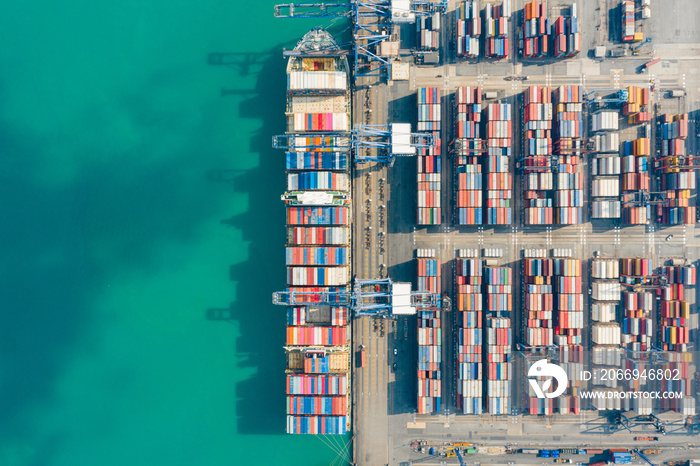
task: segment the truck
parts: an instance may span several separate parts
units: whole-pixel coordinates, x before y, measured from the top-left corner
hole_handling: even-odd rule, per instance
[[[361,349],[360,354],[360,361],[361,367],[365,367],[366,363],[365,350],[363,349]]]
[[[657,58],[648,62],[644,65],[643,66],[644,69],[647,69],[661,61],[661,58]]]
[[[658,437],[635,437],[634,440],[637,441],[658,441]]]

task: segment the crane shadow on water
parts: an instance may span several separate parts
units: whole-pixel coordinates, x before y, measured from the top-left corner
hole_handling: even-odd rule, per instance
[[[242,72],[250,72],[249,63],[260,67],[255,88],[244,92],[225,92],[242,95],[239,118],[262,121],[260,130],[250,134],[250,146],[231,156],[258,157],[259,165],[247,170],[213,169],[206,173],[208,181],[229,184],[236,195],[244,194],[249,202],[245,211],[221,220],[222,224],[240,231],[244,242],[248,243],[246,260],[231,265],[229,273],[235,288],[235,299],[228,308],[213,307],[205,311],[205,318],[212,321],[222,321],[238,325],[239,331],[235,343],[237,361],[236,370],[250,372],[250,377],[238,381],[235,388],[237,424],[239,434],[282,434],[286,425],[284,376],[285,362],[283,349],[285,330],[285,309],[272,305],[271,294],[284,286],[284,209],[279,197],[285,186],[283,153],[271,148],[271,135],[285,132],[284,106],[285,102],[284,74],[286,64],[278,52],[283,46],[279,45],[269,52],[258,55],[263,58],[252,60],[244,53],[244,65],[234,65]]]

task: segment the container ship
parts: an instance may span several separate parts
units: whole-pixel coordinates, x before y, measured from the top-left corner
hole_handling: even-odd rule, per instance
[[[336,148],[344,146],[337,139],[350,129],[351,109],[348,82],[349,66],[338,45],[334,38],[322,28],[314,28],[299,41],[287,67],[287,134],[293,136],[286,152],[287,192],[282,197],[286,204],[287,217],[286,258],[288,292],[304,293],[303,306],[291,298],[287,310],[287,332],[285,348],[287,352],[287,432],[294,434],[346,434],[350,424],[350,311],[342,297],[351,280],[351,167],[349,154]]]

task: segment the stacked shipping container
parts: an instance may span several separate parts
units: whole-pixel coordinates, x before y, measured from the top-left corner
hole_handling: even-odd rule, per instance
[[[620,6],[621,14],[621,38],[623,42],[630,42],[634,40],[635,32],[635,10],[634,1],[623,1]]]
[[[559,16],[553,22],[552,41],[553,39],[553,53],[554,57],[572,57],[581,52],[581,35],[578,30],[577,4],[573,3],[571,7],[571,15],[568,17]]]
[[[417,224],[422,225],[436,225],[441,223],[441,167],[442,163],[441,144],[441,93],[439,87],[419,88],[417,93],[418,103],[418,132],[432,132],[435,143],[432,147],[419,149],[419,153],[417,157],[418,209],[418,215]]]
[[[527,173],[525,180],[524,198],[525,202],[524,215],[524,225],[549,225],[554,224],[554,175],[552,169],[552,126],[553,108],[551,100],[551,91],[549,87],[531,86],[524,92],[524,108],[525,136],[523,168]]]
[[[440,411],[441,401],[442,340],[441,323],[441,313],[439,308],[421,308],[418,312],[418,407],[418,414],[427,414]],[[418,290],[434,293],[440,293],[441,287],[441,263],[439,259],[418,258]]]
[[[509,48],[509,18],[511,14],[511,4],[510,0],[504,0],[499,4],[486,3],[485,8],[484,18],[485,48],[485,56],[491,58],[504,58],[508,56]]]
[[[583,222],[583,175],[580,171],[580,165],[582,161],[582,139],[584,135],[584,123],[582,115],[582,98],[580,86],[561,86],[556,90],[555,135],[555,145],[558,156],[558,172],[556,176],[556,220],[558,224],[578,224]]]
[[[457,22],[456,26],[457,32],[457,56],[465,58],[478,58],[480,48],[479,44],[481,35],[481,20],[478,0],[466,0],[458,3],[457,10]]]
[[[580,259],[554,259],[555,291],[555,308],[557,309],[555,317],[555,342],[559,348],[559,365],[566,371],[569,382],[566,391],[556,400],[556,408],[559,413],[566,414],[571,413],[578,414],[580,409],[579,391],[585,383],[582,379],[583,365],[583,356],[582,335],[584,324],[582,281],[582,263]]]
[[[523,282],[524,304],[525,330],[524,340],[525,346],[533,348],[540,348],[554,345],[554,326],[553,322],[554,302],[554,265],[552,259],[542,258],[524,258],[523,263]],[[554,403],[552,399],[541,399],[537,397],[532,388],[528,386],[528,391],[526,395],[526,404],[531,415],[546,414],[553,413]],[[526,366],[526,375],[529,368]]]
[[[509,162],[512,156],[512,104],[502,104],[489,104],[486,109],[486,132],[488,156],[485,160],[488,175],[487,192],[487,224],[494,225],[508,225],[512,223],[512,207],[511,209],[513,183]]]
[[[456,263],[456,276],[457,342],[457,395],[456,402],[458,410],[465,414],[481,414],[483,410],[482,362],[483,328],[482,324],[483,304],[482,286],[483,282],[483,262],[478,259],[465,259],[457,258]]]
[[[465,87],[459,87],[456,92],[456,105],[457,109],[455,151],[457,185],[456,214],[456,222],[461,225],[476,225],[483,224],[483,200],[482,193],[483,185],[482,168],[479,160],[481,155],[483,143],[481,136],[481,88]]]
[[[441,15],[438,11],[429,16],[421,15],[416,16],[416,23],[417,41],[420,50],[439,50],[440,46]]]
[[[534,0],[525,4],[524,13],[524,22],[523,27],[524,33],[523,56],[527,58],[542,58],[548,56],[549,46],[549,22],[547,19],[547,4],[538,0]]]
[[[619,177],[621,170],[619,151],[619,135],[616,131],[594,135],[595,157],[591,159],[592,189],[591,195],[594,199],[591,205],[591,218],[596,219],[621,218],[621,204],[619,198],[620,191],[619,184]]]
[[[627,89],[628,96],[627,101],[623,106],[623,115],[628,115],[628,122],[630,125],[648,122],[651,120],[651,114],[648,110],[649,100],[649,88],[641,88],[630,86]]]
[[[668,363],[664,364],[663,369],[669,373],[679,377],[664,378],[661,382],[661,391],[681,392],[685,396],[681,399],[666,399],[661,401],[661,409],[668,409],[688,415],[695,415],[695,404],[692,398],[694,393],[692,385],[693,380],[692,359],[692,353],[688,351],[688,344],[690,340],[690,304],[686,296],[695,293],[696,277],[696,268],[692,266],[674,266],[670,267],[661,267],[660,273],[667,278],[669,286],[662,291],[659,319],[659,326],[660,340],[662,349],[669,351],[667,355]]]
[[[649,166],[648,166],[650,151],[650,138],[639,138],[633,141],[625,141],[622,145],[622,182],[621,187],[623,192],[644,191],[648,192],[650,188]],[[647,224],[650,216],[650,209],[647,205],[641,206],[632,205],[623,207],[623,221],[627,224]]]
[[[620,297],[620,261],[616,259],[594,259],[591,263],[591,296],[593,300],[591,306],[591,359],[593,376],[591,384],[610,388],[609,380],[601,375],[607,371],[621,369],[621,351],[619,347],[620,337],[620,327],[616,320]],[[606,409],[605,403],[594,400],[593,404],[596,409]]]
[[[485,357],[486,369],[486,400],[487,412],[491,414],[507,414],[511,411],[512,375],[513,368],[512,351],[512,330],[510,316],[513,304],[512,289],[513,274],[511,267],[485,267],[487,306],[486,329],[486,353]]]
[[[571,7],[569,17],[560,16],[550,21],[547,17],[547,6],[545,2],[534,0],[525,4],[523,31],[524,41],[522,45],[523,56],[527,58],[546,58],[552,48],[552,56],[559,58],[566,57],[573,57],[581,51],[581,37],[578,31],[577,6],[575,2]]]
[[[662,137],[660,158],[655,163],[657,170],[661,170],[661,190],[665,190],[668,205],[656,205],[656,217],[660,224],[691,224],[696,222],[696,207],[691,205],[691,190],[696,189],[696,177],[692,169],[693,159],[691,155],[684,157],[688,160],[682,160],[685,155],[685,141],[688,135],[688,113],[676,115],[662,115],[660,131]]]

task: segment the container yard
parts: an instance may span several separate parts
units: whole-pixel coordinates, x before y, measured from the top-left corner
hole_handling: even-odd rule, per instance
[[[463,0],[417,8],[414,21],[394,4],[395,28],[382,21],[367,26],[377,37],[364,39],[356,60],[352,109],[354,150],[339,150],[336,142],[313,144],[311,150],[286,149],[288,287],[317,294],[324,300],[349,290],[358,279],[412,282],[412,291],[439,295],[439,305],[422,300],[412,313],[362,315],[338,304],[288,306],[288,377],[328,377],[309,386],[345,383],[346,393],[297,393],[288,388],[288,431],[321,432],[335,429],[334,418],[344,416],[352,430],[356,464],[407,464],[429,455],[448,463],[472,454],[471,462],[506,464],[524,459],[510,454],[585,462],[640,460],[632,439],[672,432],[685,440],[700,426],[695,416],[698,315],[695,282],[700,246],[695,234],[697,141],[700,80],[690,71],[694,58],[682,58],[657,38],[669,36],[665,22],[653,22],[641,1],[605,6],[568,0],[534,1]],[[342,138],[342,110],[337,78],[319,77],[318,92],[290,86],[289,94],[308,99],[287,105],[304,116],[288,118],[289,131],[304,140]],[[411,126],[410,149],[393,153],[397,141],[363,143],[362,130],[400,122]],[[558,390],[560,381],[533,371],[554,364],[567,376],[561,393],[551,399],[537,393]],[[610,378],[610,374],[652,371],[678,373],[678,379]],[[635,399],[627,392],[660,391],[682,393],[679,399]],[[322,194],[330,201],[321,205],[303,204],[296,192]],[[653,447],[677,443],[673,436],[661,437]],[[387,43],[373,50],[371,41],[385,34]],[[422,144],[416,133],[430,133],[433,143]],[[370,162],[357,160],[362,152],[373,157]],[[562,437],[573,443],[557,450]],[[344,407],[335,397],[353,398]],[[308,357],[300,351],[326,351]],[[435,64],[422,57],[440,55]],[[312,67],[329,73],[325,64]],[[655,68],[643,64],[659,59]]]

